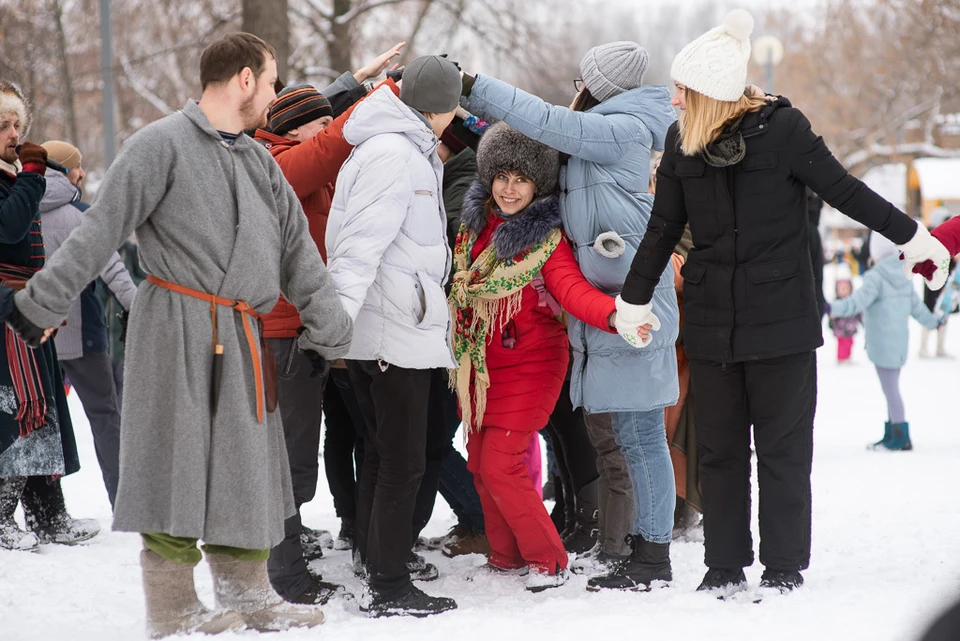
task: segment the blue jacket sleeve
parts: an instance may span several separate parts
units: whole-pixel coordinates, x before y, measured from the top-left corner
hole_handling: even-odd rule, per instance
[[[866,274],[864,278],[862,287],[849,297],[831,302],[831,317],[838,318],[852,317],[864,312],[880,296],[880,274],[875,268]]]
[[[924,305],[922,301],[915,291],[911,291],[911,316],[927,329],[936,329],[939,325],[939,319]]]
[[[639,143],[652,145],[653,137],[643,120],[637,116],[622,113],[609,115],[574,111],[568,108],[552,105],[535,96],[494,78],[478,75],[469,96],[462,99],[463,106],[469,111],[489,121],[502,120],[525,135],[569,155],[600,164],[608,164],[620,160]]]

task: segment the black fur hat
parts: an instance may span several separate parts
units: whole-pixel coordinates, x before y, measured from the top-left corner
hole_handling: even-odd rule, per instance
[[[478,177],[483,186],[489,191],[492,187],[492,183],[498,172],[509,171],[521,173],[531,179],[536,187],[538,197],[548,196],[557,190],[559,173],[559,152],[520,133],[502,121],[490,126],[481,138],[477,150]]]

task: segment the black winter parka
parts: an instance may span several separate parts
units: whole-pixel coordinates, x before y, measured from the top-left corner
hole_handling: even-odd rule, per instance
[[[688,221],[695,244],[681,272],[684,279],[683,301],[684,345],[690,359],[731,362],[771,358],[814,350],[823,344],[808,237],[807,186],[840,211],[900,245],[912,239],[918,224],[845,171],[802,113],[781,97],[746,115],[740,128],[746,143],[746,157],[733,167],[719,168],[708,165],[701,156],[683,156],[676,123],[667,131],[666,149],[657,174],[657,189],[651,219],[620,295],[627,303],[647,304]]]

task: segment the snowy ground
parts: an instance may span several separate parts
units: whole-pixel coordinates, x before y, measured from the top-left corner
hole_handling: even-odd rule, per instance
[[[269,636],[278,641],[315,638],[408,641],[429,639],[490,640],[505,634],[526,639],[696,638],[714,641],[762,639],[912,641],[935,614],[960,595],[960,512],[956,495],[960,446],[956,393],[960,395],[960,361],[915,359],[919,329],[914,323],[911,359],[904,371],[903,388],[915,451],[907,453],[872,453],[863,446],[881,437],[885,412],[881,391],[858,336],[854,365],[837,367],[832,336],[820,353],[820,389],[813,482],[814,498],[813,560],[803,588],[790,596],[767,598],[762,602],[721,602],[694,591],[704,572],[701,543],[673,544],[674,584],[649,594],[586,593],[584,578],[576,577],[565,586],[536,596],[525,593],[518,579],[489,577],[473,582],[464,579],[465,570],[484,561],[479,556],[449,560],[434,552],[426,556],[441,568],[441,580],[421,586],[428,592],[456,597],[459,611],[428,619],[364,620],[353,607],[339,603],[326,607],[327,623],[317,631],[293,631]],[[139,536],[109,532],[110,512],[95,459],[89,430],[77,398],[70,398],[84,469],[63,483],[72,514],[99,518],[105,531],[85,547],[44,546],[39,554],[0,552],[0,640],[123,641],[143,638],[143,601],[138,564]],[[305,523],[336,531],[339,524],[324,486],[315,501],[304,508]],[[331,552],[318,563],[326,578],[360,588],[350,571],[348,552]],[[426,534],[440,535],[453,523],[450,511],[441,499]],[[196,572],[201,598],[212,603],[210,577],[202,564]],[[960,318],[954,317],[947,347],[960,356]],[[746,571],[755,586],[762,568],[757,565]],[[257,633],[243,632],[223,639],[253,639]]]

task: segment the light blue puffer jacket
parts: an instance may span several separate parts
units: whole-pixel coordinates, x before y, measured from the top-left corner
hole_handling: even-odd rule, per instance
[[[477,76],[470,95],[461,102],[467,110],[489,120],[503,120],[526,135],[572,156],[561,172],[561,212],[565,230],[575,247],[575,252],[584,275],[592,284],[612,296],[619,293],[649,220],[654,197],[647,194],[651,149],[662,150],[666,131],[676,119],[666,87],[645,86],[622,93],[583,113],[553,105],[489,76]],[[646,411],[675,404],[679,397],[675,343],[678,333],[679,314],[672,265],[668,264],[653,297],[653,308],[662,323],[661,331],[653,333],[653,343],[641,351],[629,346],[619,335],[606,333],[571,318],[568,327],[573,356],[571,391],[573,404],[593,413],[621,411]],[[623,240],[623,253],[616,257],[602,256],[594,247],[598,235],[612,231]]]
[[[938,321],[923,303],[913,287],[913,283],[905,278],[899,256],[895,253],[886,257],[864,275],[862,286],[852,296],[831,302],[830,316],[842,319],[863,312],[867,356],[876,366],[888,369],[899,369],[907,362],[909,335],[908,321],[911,316],[927,329],[936,329]]]

